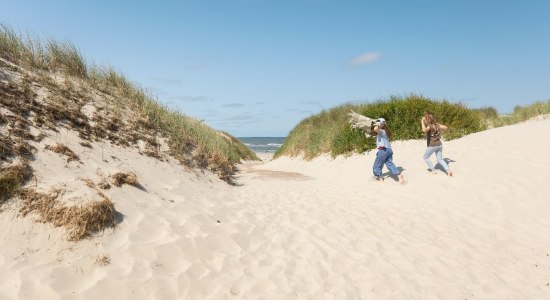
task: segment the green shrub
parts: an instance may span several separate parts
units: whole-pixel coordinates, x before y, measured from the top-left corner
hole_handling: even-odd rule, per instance
[[[474,132],[485,130],[485,125],[477,113],[460,103],[451,103],[447,101],[439,101],[416,95],[410,95],[406,97],[399,97],[393,96],[386,100],[380,100],[375,102],[355,105],[345,104],[320,113],[305,119],[296,126],[290,133],[282,147],[276,152],[275,157],[283,155],[294,156],[301,155],[308,159],[315,157],[323,153],[329,153],[333,156],[344,154],[362,153],[376,147],[374,139],[365,137],[361,130],[352,129],[348,121],[348,113],[353,111],[372,118],[382,117],[387,120],[387,124],[394,134],[392,140],[422,139],[424,135],[421,130],[420,121],[425,111],[433,112],[437,117],[438,121],[448,126],[449,130],[444,133],[444,138],[448,140],[455,139]]]
[[[499,115],[497,111],[494,107],[485,107],[481,108],[473,109],[473,110],[481,119],[481,120],[485,121],[489,120],[493,120],[499,117]]]

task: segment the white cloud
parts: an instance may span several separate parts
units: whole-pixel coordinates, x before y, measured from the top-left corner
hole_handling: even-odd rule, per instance
[[[172,78],[163,77],[153,76],[155,77],[151,77],[150,79],[155,81],[167,84],[178,85],[182,83],[182,81],[178,79]]]
[[[382,58],[382,54],[378,52],[369,52],[360,55],[352,59],[349,64],[352,66],[358,66],[374,62],[379,60]]]
[[[242,103],[227,103],[229,104],[224,104],[221,106],[225,107],[229,107],[234,108],[238,107],[242,107],[245,105]]]
[[[211,97],[199,96],[179,96],[181,97],[177,97],[177,99],[182,100],[188,102],[214,102],[214,99],[210,98]]]
[[[298,103],[302,104],[309,105],[321,105],[321,102],[319,101],[301,101]]]

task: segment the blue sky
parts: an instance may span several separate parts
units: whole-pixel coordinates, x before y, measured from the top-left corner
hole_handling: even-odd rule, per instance
[[[242,0],[209,1],[8,1],[0,0],[0,21],[16,30],[46,38],[72,41],[91,62],[112,66],[133,81],[157,95],[160,101],[208,124],[236,136],[284,136],[303,118],[346,102],[364,102],[412,93],[464,103],[470,107],[494,106],[502,113],[510,112],[514,106],[550,99],[550,1],[543,0],[493,1],[418,1]]]

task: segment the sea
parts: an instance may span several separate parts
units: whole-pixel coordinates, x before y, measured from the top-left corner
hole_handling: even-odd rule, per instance
[[[275,153],[282,145],[287,137],[237,137],[242,143],[249,147],[252,151],[257,152]]]

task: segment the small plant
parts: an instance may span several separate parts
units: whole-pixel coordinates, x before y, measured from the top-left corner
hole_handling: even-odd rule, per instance
[[[90,149],[94,147],[88,142],[80,142],[79,144],[84,147],[89,148],[90,148]]]
[[[45,149],[52,151],[52,152],[64,155],[67,159],[67,163],[71,161],[79,161],[80,163],[80,158],[70,149],[66,146],[62,144],[56,144],[54,145],[47,145],[46,144]]]
[[[139,183],[137,177],[134,173],[130,172],[119,172],[112,175],[111,174],[112,184],[118,187],[120,187],[124,184],[126,184],[138,187]]]
[[[103,178],[100,182],[99,184],[98,182],[98,186],[100,189],[107,190],[111,188],[111,186],[106,178]]]
[[[26,181],[30,179],[32,175],[32,171],[30,167],[27,163],[23,163],[11,166],[4,168],[0,169],[0,205],[13,196]]]
[[[112,202],[106,198],[79,206],[66,206],[61,204],[58,199],[62,192],[61,190],[55,190],[48,194],[39,193],[31,189],[26,189],[19,192],[22,203],[20,210],[21,215],[25,216],[31,213],[36,213],[39,217],[39,221],[45,223],[49,223],[56,227],[63,227],[67,229],[70,241],[78,241],[84,239],[92,234],[108,228],[116,227],[116,211]]]
[[[104,256],[98,256],[96,260],[96,264],[97,264],[101,266],[106,266],[110,264],[110,258],[108,256],[102,255]]]

